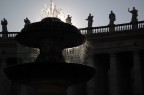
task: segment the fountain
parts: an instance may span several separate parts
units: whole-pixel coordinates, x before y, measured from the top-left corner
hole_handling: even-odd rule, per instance
[[[84,65],[80,64],[70,63],[66,63],[63,57],[62,53],[63,49],[78,46],[84,43],[85,42],[85,38],[76,27],[70,24],[62,22],[59,18],[53,17],[45,17],[47,18],[43,18],[40,22],[31,23],[26,26],[28,27],[24,27],[21,31],[16,37],[17,42],[22,45],[34,48],[38,48],[40,49],[40,53],[36,59],[35,62],[31,62],[26,64],[18,64],[5,68],[4,71],[7,77],[13,82],[28,85],[34,88],[35,90],[35,95],[66,95],[67,89],[68,86],[79,83],[88,81],[94,75],[95,69],[89,66]]]

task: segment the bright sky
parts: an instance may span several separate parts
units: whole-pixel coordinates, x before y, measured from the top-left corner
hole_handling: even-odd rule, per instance
[[[115,24],[128,23],[129,23],[131,19],[131,15],[128,11],[128,9],[129,7],[131,11],[134,6],[138,11],[138,20],[140,21],[144,20],[144,0],[53,0],[55,5],[58,7],[56,8],[61,8],[65,14],[65,15],[69,15],[72,16],[72,24],[79,28],[83,28],[87,27],[87,21],[85,20],[88,16],[90,12],[94,17],[93,27],[102,26],[108,25],[109,21],[109,19],[108,17],[111,10],[115,13],[116,17],[116,19]],[[42,8],[44,8],[44,6],[45,2],[48,6],[50,1],[51,0],[0,0],[0,20],[3,20],[1,19],[6,18],[8,22],[8,31],[11,32],[19,32],[24,26],[24,20],[27,16],[31,22],[36,22],[41,20],[41,16],[40,15]],[[1,32],[1,28],[0,26],[0,30]]]

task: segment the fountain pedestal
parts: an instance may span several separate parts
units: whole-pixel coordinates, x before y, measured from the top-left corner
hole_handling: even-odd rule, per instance
[[[41,81],[43,82],[39,81],[34,83],[33,84],[33,85],[35,89],[35,95],[67,95],[67,94],[66,90],[67,92],[65,85],[64,86],[65,82],[61,81],[62,82],[54,81],[49,82],[51,81],[46,82],[48,81]]]
[[[16,39],[20,44],[31,47],[38,48],[40,49],[40,53],[37,58],[35,62],[31,63],[23,64],[19,64],[11,66],[5,69],[4,71],[8,78],[13,82],[15,82],[31,86],[35,89],[35,95],[66,95],[66,90],[68,86],[79,83],[88,81],[94,74],[95,70],[94,68],[84,65],[80,64],[68,63],[64,62],[64,59],[62,55],[62,51],[64,48],[68,48],[82,44],[85,40],[84,36],[80,34],[79,30],[74,26],[63,22],[57,18],[51,17],[50,17],[42,19],[40,22],[33,23],[26,26],[16,37]]]

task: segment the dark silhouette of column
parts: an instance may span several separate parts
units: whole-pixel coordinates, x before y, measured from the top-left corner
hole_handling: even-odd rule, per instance
[[[133,54],[133,61],[134,65],[133,63],[134,67],[133,69],[134,75],[134,90],[135,94],[133,95],[138,95],[142,94],[142,90],[143,92],[142,87],[142,79],[141,70],[141,66],[140,62],[141,64],[140,59],[140,55],[139,51],[134,51]]]
[[[117,68],[116,55],[115,53],[111,53],[110,56],[110,62],[109,75],[109,85],[110,95],[118,95],[118,74],[117,76],[118,72],[117,70],[119,70]]]
[[[119,95],[132,95],[133,91],[134,91],[133,88],[133,84],[134,84],[133,80],[133,76],[131,71],[133,67],[133,56],[132,52],[128,51],[125,51],[117,53],[117,61],[118,75],[117,73],[118,77],[118,89]]]
[[[11,95],[9,94],[10,88],[10,82],[5,75],[3,71],[3,69],[7,67],[6,65],[7,63],[6,64],[7,60],[6,57],[2,56],[1,57],[1,62],[0,75],[0,81],[1,79],[0,84],[0,95]]]
[[[140,70],[141,68],[140,72],[141,70],[142,80],[142,95],[144,94],[144,50],[141,50],[140,53]]]
[[[96,95],[96,89],[97,91],[96,87],[97,89],[96,84],[96,73],[93,78],[89,81],[87,83],[87,95]],[[91,53],[92,54],[88,54],[87,63],[87,65],[94,67],[95,67],[94,55]],[[90,53],[90,52],[89,51],[89,53]]]
[[[95,59],[95,64],[96,72],[97,72],[95,76],[95,89],[96,87],[95,92],[96,92],[95,95],[108,95],[109,93],[109,82],[108,84],[109,80],[108,82],[108,76],[109,62],[110,62],[109,59],[109,54],[103,53],[105,54],[96,54]]]

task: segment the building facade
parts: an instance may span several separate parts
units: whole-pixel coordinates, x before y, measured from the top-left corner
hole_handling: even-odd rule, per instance
[[[72,62],[79,63],[91,66],[95,68],[96,72],[94,76],[91,80],[86,83],[79,84],[68,88],[68,95],[143,95],[144,93],[144,56],[144,21],[140,21],[136,23],[128,23],[111,26],[93,27],[80,29],[81,33],[86,36],[87,40],[86,43],[80,46],[69,49],[65,49],[63,53],[66,59],[66,62]],[[19,33],[17,32],[1,32],[0,35],[0,95],[32,95],[32,88],[14,83],[10,82],[6,77],[3,71],[5,67],[16,64],[21,64],[34,61],[34,60],[39,52],[38,49],[33,49],[26,47],[20,45],[16,42],[14,37]]]

